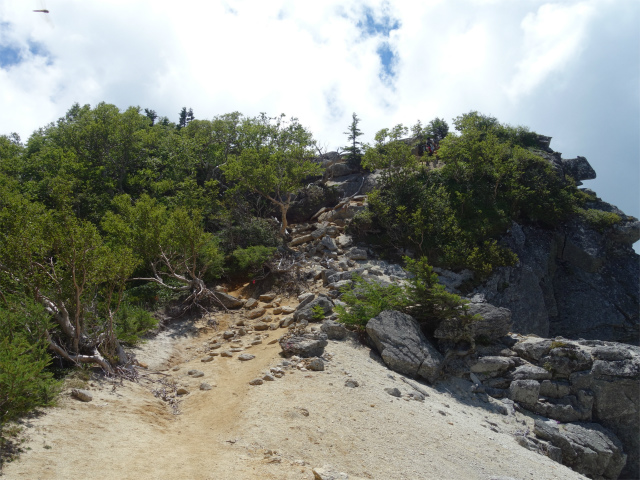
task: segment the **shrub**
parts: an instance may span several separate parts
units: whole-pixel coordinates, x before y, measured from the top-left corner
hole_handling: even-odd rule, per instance
[[[274,247],[260,246],[253,246],[245,248],[239,248],[233,251],[229,263],[230,273],[241,274],[247,274],[250,278],[261,271],[263,267],[273,256],[277,249]]]
[[[338,320],[342,323],[356,326],[363,330],[369,320],[385,310],[404,310],[408,305],[408,300],[404,289],[397,285],[393,285],[383,286],[375,282],[369,282],[357,275],[352,275],[353,282],[351,286],[343,287],[341,300],[346,303],[346,307],[342,305],[336,305],[335,309],[338,315]]]
[[[579,208],[577,210],[579,215],[591,225],[595,229],[601,233],[603,233],[608,229],[621,222],[621,217],[615,213],[596,209],[585,209]]]
[[[38,407],[51,405],[61,384],[53,378],[53,374],[47,370],[51,360],[48,354],[45,333],[46,329],[50,327],[48,317],[43,308],[36,304],[26,302],[22,305],[9,303],[0,309],[0,427],[7,421],[13,419]]]
[[[315,305],[312,309],[312,319],[316,321],[320,321],[324,319],[325,315],[324,308],[319,305]]]
[[[117,313],[114,319],[117,338],[121,341],[130,345],[134,345],[140,341],[140,337],[147,332],[157,327],[158,320],[151,315],[148,311],[141,307],[127,303],[123,303]]]

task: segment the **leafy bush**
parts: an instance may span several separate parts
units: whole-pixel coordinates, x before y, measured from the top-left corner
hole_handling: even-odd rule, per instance
[[[369,320],[385,310],[404,310],[408,305],[408,301],[405,290],[401,287],[397,285],[393,285],[383,286],[375,282],[369,282],[357,275],[352,275],[353,282],[351,286],[343,287],[341,300],[348,306],[336,305],[335,309],[337,313],[340,322],[350,325],[354,325],[363,330]]]
[[[261,271],[265,263],[269,261],[273,256],[277,249],[275,247],[257,246],[252,246],[247,248],[238,248],[232,252],[230,264],[231,273],[240,274],[248,274],[250,277]]]
[[[615,213],[596,209],[585,209],[579,208],[577,210],[579,215],[590,224],[590,225],[601,233],[621,222],[621,217]]]
[[[130,345],[134,345],[140,341],[140,336],[157,327],[158,321],[144,308],[127,303],[123,303],[115,316],[115,329],[119,340]]]
[[[405,286],[399,286],[394,284],[383,286],[376,282],[368,282],[358,275],[353,275],[353,284],[342,289],[343,294],[341,299],[347,306],[337,305],[336,310],[340,322],[351,325],[356,325],[362,330],[369,320],[385,310],[396,310],[411,314],[428,329],[434,329],[442,321],[448,318],[457,317],[463,320],[472,321],[478,318],[467,314],[467,302],[457,295],[447,292],[444,286],[438,283],[438,277],[428,263],[425,257],[415,260],[405,257],[407,269],[413,275]]]
[[[61,384],[53,378],[53,374],[47,370],[51,360],[47,352],[46,329],[50,327],[48,317],[43,308],[36,304],[27,302],[22,305],[11,302],[0,307],[0,427],[7,421],[13,419],[38,407],[50,405],[53,401]]]
[[[315,305],[312,309],[312,319],[316,321],[320,321],[324,319],[325,315],[325,313],[323,307],[319,305]]]

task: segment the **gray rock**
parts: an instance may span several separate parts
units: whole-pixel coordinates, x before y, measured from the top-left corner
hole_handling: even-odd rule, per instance
[[[324,236],[321,242],[322,245],[329,250],[333,252],[337,250],[338,248],[334,240],[329,236]]]
[[[71,390],[71,395],[78,400],[79,400],[83,402],[91,402],[93,398],[93,397],[90,391],[82,389],[77,389],[75,388]]]
[[[226,309],[237,309],[243,307],[243,301],[237,298],[222,292],[212,291],[212,295],[215,299],[213,304],[219,304],[223,305]]]
[[[233,331],[228,330],[224,332],[223,333],[223,338],[225,339],[229,339],[235,336],[235,332]]]
[[[206,383],[201,383],[199,387],[199,389],[203,391],[207,391],[212,389],[212,387],[210,384]]]
[[[275,381],[275,376],[270,374],[265,374],[262,378],[262,380],[267,381]]]
[[[539,420],[535,420],[534,432],[536,436],[549,442],[556,447],[561,449],[562,455],[562,463],[576,471],[592,478],[617,479],[625,465],[627,457],[623,452],[622,445],[614,433],[595,423],[578,423],[559,426]]]
[[[514,366],[514,361],[506,357],[494,356],[486,356],[478,359],[477,363],[471,366],[470,371],[474,373],[482,373],[486,375],[498,374],[504,372]]]
[[[402,395],[399,389],[397,388],[385,388],[384,391],[390,395],[398,398],[402,396]]]
[[[186,395],[190,393],[185,387],[178,387],[176,391],[176,395],[181,396]]]
[[[268,294],[263,294],[259,296],[259,301],[263,302],[268,303],[272,301],[276,298],[276,294],[274,293],[266,293]]]
[[[536,363],[544,356],[548,353],[551,347],[552,340],[536,337],[527,337],[513,346],[512,349],[520,356],[528,360]]]
[[[302,358],[317,357],[322,355],[328,343],[326,334],[312,333],[311,334],[295,335],[288,336],[288,335],[283,336],[279,341],[284,357],[298,356]]]
[[[528,364],[517,367],[511,374],[511,378],[515,380],[525,380],[529,379],[534,380],[546,380],[552,377],[551,373],[547,370],[543,368]]]
[[[366,250],[354,247],[349,250],[346,255],[349,259],[356,261],[359,260],[365,260],[368,258]]]
[[[298,296],[299,305],[298,305],[297,309],[300,309],[310,302],[315,298],[315,294],[308,292],[302,294]]]
[[[355,380],[351,379],[347,379],[345,382],[345,387],[352,388],[354,388],[359,387],[359,383]]]
[[[470,303],[468,313],[473,315],[477,314],[481,316],[481,319],[471,321],[461,318],[456,317],[443,320],[437,327],[434,333],[434,337],[445,340],[449,340],[457,342],[462,341],[469,341],[472,339],[482,340],[488,342],[495,341],[504,336],[508,333],[511,325],[511,312],[504,308],[499,308],[487,303],[480,303],[478,304]]]
[[[313,321],[314,314],[313,309],[316,306],[320,306],[322,309],[325,315],[327,315],[331,313],[333,309],[333,302],[327,297],[323,295],[319,295],[318,297],[305,304],[302,308],[298,307],[298,308],[294,314],[294,320],[298,322],[302,320]]]
[[[253,319],[259,318],[260,317],[266,313],[266,309],[261,307],[257,308],[254,308],[256,309],[250,311],[246,314],[248,318]]]
[[[201,360],[201,362],[205,363],[213,361],[215,357],[210,355],[209,356],[203,357]]]
[[[313,240],[313,236],[310,234],[306,234],[297,237],[292,240],[289,244],[291,247],[307,243]]]
[[[308,370],[315,371],[324,371],[325,367],[324,366],[324,362],[321,358],[315,357],[316,358],[312,358],[307,362],[306,367]]]
[[[330,319],[325,319],[321,326],[321,331],[326,334],[329,340],[342,340],[346,338],[349,334],[349,332],[343,324]]]
[[[261,385],[264,383],[264,380],[260,378],[257,378],[250,381],[249,384],[254,386]]]
[[[238,356],[238,360],[243,361],[247,361],[251,360],[255,358],[255,355],[245,353]]]
[[[558,399],[566,396],[570,394],[570,386],[567,382],[561,381],[557,381],[543,380],[540,386],[540,390],[539,394],[544,397],[554,398]],[[539,377],[535,380],[541,380]]]
[[[254,308],[258,305],[258,301],[254,298],[249,298],[244,305],[244,308],[248,309],[252,309]]]
[[[561,162],[565,175],[569,175],[577,181],[596,179],[596,173],[585,157],[578,156],[577,158],[571,159],[562,159]]]
[[[538,400],[540,387],[540,383],[535,380],[514,380],[509,387],[509,398],[514,401],[522,404],[525,406],[532,406],[536,404]]]
[[[204,376],[204,372],[198,370],[192,369],[187,372],[187,374],[193,378],[199,378]]]
[[[415,319],[408,315],[395,311],[384,311],[369,321],[366,326],[366,331],[387,366],[396,372],[411,376],[420,376],[433,383],[440,374],[443,358],[441,354],[428,342]]]

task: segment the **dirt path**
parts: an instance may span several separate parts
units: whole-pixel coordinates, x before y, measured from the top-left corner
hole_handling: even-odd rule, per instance
[[[326,349],[326,371],[314,372],[283,366],[278,343],[268,345],[286,330],[260,332],[262,343],[242,350],[256,357],[243,363],[235,352],[231,358],[216,356],[212,362],[201,362],[206,343],[220,336],[227,323],[236,321],[239,316],[220,316],[221,330],[216,331],[176,325],[140,349],[137,357],[149,365],[139,383],[126,382],[115,387],[105,381],[92,381],[87,387],[93,394],[93,402],[82,403],[64,394],[59,406],[28,422],[29,451],[3,469],[5,479],[51,479],[68,478],[99,479],[314,479],[312,468],[328,465],[354,479],[559,479],[585,478],[554,462],[519,446],[511,434],[530,425],[532,420],[519,414],[503,416],[471,394],[465,381],[451,381],[435,387],[419,386],[430,394],[423,402],[408,399],[413,389],[385,367],[372,352],[352,341],[331,341]],[[146,379],[170,378],[150,372],[160,370],[191,392],[180,401],[180,415],[172,415],[169,405],[153,395],[152,390],[161,386]],[[271,367],[282,367],[286,375],[255,387],[248,382],[269,372]],[[402,392],[402,398],[393,397],[383,389],[396,387]],[[203,378],[192,378],[187,372],[193,368],[204,372]],[[345,387],[345,380],[356,380],[358,388]],[[245,346],[255,339],[256,331],[246,336]],[[202,381],[211,384],[212,390],[199,390]]]

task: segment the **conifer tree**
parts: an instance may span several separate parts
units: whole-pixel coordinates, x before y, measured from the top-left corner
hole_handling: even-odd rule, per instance
[[[348,129],[344,134],[347,134],[350,145],[344,148],[348,152],[348,156],[347,160],[349,165],[359,169],[362,156],[362,148],[361,150],[362,143],[357,140],[359,136],[364,135],[358,127],[360,120],[354,111],[352,118],[352,122]]]

